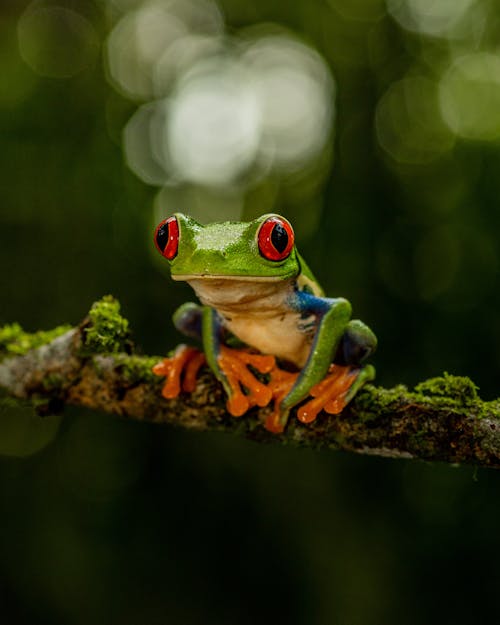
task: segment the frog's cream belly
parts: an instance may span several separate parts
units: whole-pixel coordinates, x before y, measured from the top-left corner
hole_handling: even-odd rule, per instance
[[[263,324],[262,319],[254,318],[250,315],[233,315],[230,321],[226,319],[225,325],[232,333],[245,343],[265,354],[271,354],[288,361],[300,368],[304,366],[311,347],[311,341],[309,337],[298,329],[299,317],[297,313],[288,312],[271,318],[267,318]]]
[[[300,368],[304,366],[310,351],[312,339],[311,335],[300,329],[301,323],[300,314],[290,307],[289,301],[293,293],[293,280],[273,281],[263,279],[249,280],[206,278],[188,279],[188,281],[202,303],[217,310],[224,320],[224,325],[243,342],[265,354],[271,354],[288,361]]]

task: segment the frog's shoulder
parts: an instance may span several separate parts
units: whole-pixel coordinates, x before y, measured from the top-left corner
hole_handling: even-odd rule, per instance
[[[324,297],[324,292],[305,261],[297,252],[297,258],[300,265],[300,271],[296,281],[297,286],[299,290],[307,292],[318,297]]]

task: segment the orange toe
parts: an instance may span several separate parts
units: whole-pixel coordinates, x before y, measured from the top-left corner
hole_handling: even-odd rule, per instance
[[[284,432],[284,425],[281,420],[279,411],[274,410],[266,419],[264,425],[265,429],[270,432],[276,434],[280,434]]]
[[[192,392],[196,386],[196,376],[201,366],[206,362],[204,354],[197,349],[183,344],[181,344],[176,349],[173,356],[164,359],[152,368],[153,373],[159,376],[165,376],[166,378],[162,391],[162,395],[167,399],[171,399],[176,397],[180,394],[181,390]]]
[[[241,416],[250,408],[254,406],[264,407],[272,400],[272,391],[267,385],[259,381],[248,367],[250,365],[261,373],[269,373],[275,366],[275,356],[268,356],[230,348],[222,344],[218,358],[219,366],[225,377],[230,388],[230,396],[227,402],[227,409],[232,416]]]
[[[343,409],[347,403],[345,399],[350,388],[356,379],[359,369],[354,367],[335,365],[331,365],[327,374],[323,380],[311,388],[310,394],[313,398],[301,406],[297,411],[297,418],[303,423],[310,423],[314,421],[321,410],[325,410],[329,414],[339,414]]]
[[[283,417],[280,407],[282,401],[292,388],[299,374],[298,372],[290,372],[276,367],[271,374],[271,378],[268,385],[272,393],[272,397],[274,401],[274,407],[272,413],[267,417],[264,425],[267,430],[273,433],[283,433],[287,419]]]
[[[200,368],[206,363],[206,359],[204,353],[200,351],[196,350],[196,353],[190,358],[186,365],[184,375],[182,386],[183,391],[191,393],[195,390],[197,381],[197,376]]]

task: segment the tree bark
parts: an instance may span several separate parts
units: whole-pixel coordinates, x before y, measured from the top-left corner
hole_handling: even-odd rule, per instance
[[[256,441],[335,449],[379,456],[474,464],[487,467],[500,467],[500,401],[486,402],[478,397],[476,387],[469,379],[447,375],[422,382],[411,391],[403,386],[387,389],[370,385],[363,390],[341,414],[333,416],[322,413],[311,425],[301,425],[292,414],[284,435],[268,433],[263,426],[267,409],[253,409],[243,417],[235,418],[226,413],[224,392],[212,373],[203,369],[194,393],[169,400],[164,399],[161,394],[163,379],[151,374],[151,367],[158,358],[134,354],[128,335],[128,323],[120,316],[121,329],[117,335],[114,323],[102,324],[102,318],[92,318],[92,311],[102,303],[97,303],[86,320],[78,327],[69,330],[38,347],[19,349],[19,337],[4,343],[3,357],[0,361],[0,386],[4,396],[34,402],[42,415],[62,410],[65,404],[80,406],[127,418],[174,425],[197,430],[216,430],[234,433]],[[101,353],[103,345],[114,349],[111,353]],[[22,334],[25,342],[31,335]]]

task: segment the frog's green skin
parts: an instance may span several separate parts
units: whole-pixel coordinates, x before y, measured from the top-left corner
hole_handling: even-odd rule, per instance
[[[188,336],[201,338],[208,364],[230,394],[230,388],[218,364],[219,347],[229,334],[265,354],[271,354],[296,366],[301,372],[295,384],[282,402],[280,408],[285,423],[289,410],[307,396],[310,389],[324,377],[333,361],[342,364],[359,364],[376,348],[376,338],[370,329],[359,320],[350,320],[352,305],[344,298],[325,298],[322,290],[305,262],[294,246],[287,259],[280,261],[269,261],[260,254],[257,239],[260,227],[268,219],[277,215],[264,215],[248,223],[233,222],[215,223],[203,226],[184,214],[177,213],[179,240],[177,255],[170,262],[172,279],[189,282],[204,306],[189,303],[181,306],[174,315],[175,326]],[[374,367],[366,366],[349,391],[349,400],[365,381],[374,377]]]

